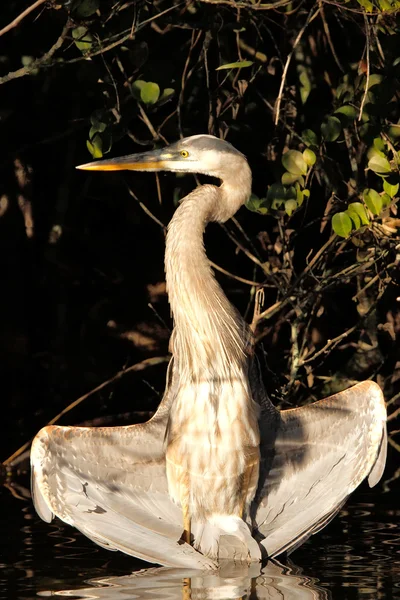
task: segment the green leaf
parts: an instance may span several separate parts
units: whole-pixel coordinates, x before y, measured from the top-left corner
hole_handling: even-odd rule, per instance
[[[383,208],[385,208],[391,204],[391,200],[392,200],[390,196],[386,193],[385,193],[381,196],[382,200]]]
[[[307,172],[307,165],[300,151],[294,150],[288,150],[282,157],[282,163],[285,169],[290,173],[297,175],[305,175]]]
[[[106,128],[106,124],[100,122],[95,125],[92,126],[89,131],[89,139],[92,140],[98,132],[99,133],[103,133]]]
[[[303,196],[309,198],[310,196],[310,191],[309,189],[305,189],[304,191],[303,189]]]
[[[339,236],[344,238],[348,237],[352,229],[352,223],[350,217],[344,212],[340,212],[333,215],[332,220],[332,226],[335,233]]]
[[[354,98],[354,89],[352,85],[350,85],[348,75],[345,75],[343,79],[344,79],[343,83],[339,84],[336,90],[336,96],[337,100],[343,102],[343,103],[352,101]]]
[[[87,140],[86,145],[93,158],[100,158],[103,156],[102,149],[102,141],[100,136],[96,135],[92,141]]]
[[[304,143],[308,146],[318,146],[318,139],[316,134],[313,130],[309,129],[306,129],[302,132],[301,137]]]
[[[368,163],[368,168],[376,173],[381,174],[386,174],[391,172],[390,164],[386,157],[381,156],[377,155],[373,155],[370,159]]]
[[[400,125],[396,125],[391,125],[388,130],[388,134],[390,138],[395,140],[396,141],[400,136]]]
[[[145,84],[141,87],[140,92],[140,96],[142,101],[146,104],[152,104],[156,103],[160,96],[160,89],[158,84],[153,82],[145,82]]]
[[[297,188],[293,185],[287,188],[286,187],[285,196],[286,200],[288,200],[292,199],[297,200]]]
[[[77,47],[81,52],[85,53],[89,51],[92,45],[93,38],[85,26],[78,26],[72,30],[72,35],[74,40]]]
[[[132,93],[135,99],[140,101],[141,99],[141,92],[142,88],[146,85],[146,81],[142,80],[136,80],[132,83],[131,87]]]
[[[284,203],[287,198],[286,192],[284,187],[281,184],[275,183],[269,187],[267,194],[267,199],[273,209],[277,209]]]
[[[383,190],[388,194],[390,198],[394,198],[396,195],[399,189],[399,183],[398,183],[394,185],[390,184],[387,180],[384,180],[383,185]]]
[[[363,191],[363,197],[365,202],[371,213],[375,215],[379,215],[382,209],[383,205],[382,198],[376,190],[368,188]]]
[[[253,61],[246,60],[242,61],[229,63],[222,65],[215,69],[218,70],[216,71],[227,69],[235,69],[248,67],[253,65],[254,63]]]
[[[164,103],[170,98],[174,95],[175,91],[173,88],[165,88],[162,93],[159,99],[160,104],[161,103]]]
[[[312,166],[315,164],[317,158],[315,153],[310,149],[309,150],[308,148],[303,151],[303,157],[307,165],[311,167]]]
[[[378,0],[378,3],[380,8],[383,12],[386,11],[391,11],[392,9],[391,3],[387,1],[389,0]]]
[[[347,119],[350,121],[354,120],[357,116],[358,112],[354,106],[350,105],[343,105],[335,111],[335,114],[343,115]]]
[[[142,80],[138,79],[140,80],[135,80],[132,84],[132,88],[139,91],[139,93],[146,84],[146,81]]]
[[[300,95],[302,103],[305,104],[308,98],[312,88],[312,84],[311,80],[309,76],[308,69],[302,65],[299,65],[298,68],[299,73],[300,89]]]
[[[356,213],[358,216],[360,220],[363,225],[369,225],[369,219],[364,205],[360,202],[353,202],[355,203],[350,203],[346,212],[351,213]]]
[[[376,85],[378,85],[382,82],[383,78],[383,76],[379,74],[371,74],[369,78],[368,87],[368,89]]]
[[[296,201],[299,207],[303,204],[304,197],[304,193],[303,192],[298,184],[296,184]]]
[[[331,142],[335,141],[339,136],[341,132],[342,128],[341,122],[337,117],[329,116],[321,125],[321,132],[323,136],[326,141]]]
[[[367,12],[373,12],[374,8],[374,7],[371,1],[369,0],[357,0],[360,6],[362,6],[366,11]]]
[[[298,205],[296,201],[296,200],[291,199],[286,201],[285,202],[285,210],[286,214],[290,217],[295,210],[297,209]]]
[[[384,140],[380,137],[376,137],[378,138],[374,138],[373,142],[373,146],[378,152],[383,153],[385,149],[385,144]]]
[[[33,56],[27,55],[22,55],[21,58],[21,62],[24,67],[29,67],[34,61],[35,60]]]
[[[79,18],[85,18],[89,17],[95,13],[99,7],[99,0],[82,0],[74,11],[75,15]]]
[[[268,212],[268,208],[266,205],[266,199],[264,198],[260,199],[259,197],[252,193],[250,197],[246,203],[246,208],[252,212],[256,212],[260,214],[267,214]]]
[[[286,172],[282,175],[281,179],[281,183],[286,186],[291,185],[297,181],[299,181],[301,185],[305,186],[304,185],[304,178],[300,175],[296,175],[292,173]]]
[[[357,212],[347,209],[345,212],[351,219],[353,221],[355,229],[357,230],[358,229],[361,227],[361,220]]]

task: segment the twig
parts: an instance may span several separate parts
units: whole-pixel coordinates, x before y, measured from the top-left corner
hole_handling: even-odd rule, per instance
[[[269,319],[282,309],[289,301],[289,297],[285,299],[277,302],[272,305],[267,309],[258,315],[258,321]]]
[[[258,257],[261,261],[261,258],[256,248],[251,239],[244,229],[243,228],[240,223],[234,215],[231,219],[231,220],[236,227],[244,238],[251,248],[254,254],[254,255],[258,255]]]
[[[298,364],[299,367],[311,362],[321,355],[328,352],[331,347],[335,347],[341,340],[346,338],[356,330],[359,324],[353,326],[338,336],[332,339],[328,340],[327,344],[322,348],[318,351],[311,355],[309,358],[301,359]]]
[[[332,234],[325,244],[321,247],[302,272],[301,274],[294,284],[292,289],[297,286],[299,282],[303,279],[304,275],[308,273],[314,266],[319,259],[325,252],[327,249],[333,242],[337,238],[336,234]]]
[[[229,6],[234,9],[241,8],[251,10],[272,10],[290,4],[292,0],[279,0],[274,3],[261,3],[259,2],[255,3],[239,2],[228,0],[200,0],[200,2],[215,5],[224,5]]]
[[[279,119],[284,126],[291,134],[294,138],[296,138],[301,142],[303,142],[303,138],[289,125],[283,117],[279,116]],[[274,106],[264,98],[260,92],[256,89],[255,90],[255,91],[263,103],[264,103],[273,115],[274,112]]]
[[[29,14],[39,6],[44,3],[48,0],[36,0],[31,6],[26,9],[10,23],[2,29],[0,31],[0,37],[15,27]]]
[[[189,50],[187,54],[181,78],[181,88],[178,100],[176,111],[178,122],[179,133],[181,138],[184,137],[182,129],[181,110],[183,103],[186,82],[190,75],[189,71],[189,67],[193,51],[200,39],[202,35],[202,31],[196,32],[192,31],[190,46]],[[207,68],[206,70],[206,76],[207,74]]]
[[[336,63],[341,72],[344,73],[344,70],[337,55],[332,41],[328,24],[325,15],[322,0],[319,0],[319,4],[321,16],[325,33],[331,52]]]
[[[389,436],[388,439],[388,443],[392,446],[399,452],[400,452],[400,445],[398,444]]]
[[[167,362],[171,359],[167,356],[155,357],[146,359],[118,372],[112,377],[79,398],[70,404],[51,420],[47,424],[48,426],[56,423],[60,418],[85,400],[90,396],[98,392],[110,384],[120,379],[126,374],[130,372],[138,372],[150,367]],[[28,448],[31,443],[31,440],[29,440],[1,464],[5,466],[10,464],[17,457]]]
[[[210,260],[209,261],[210,265],[216,270],[222,273],[227,276],[244,284],[254,287],[259,287],[263,288],[268,286],[268,285],[249,280],[236,275],[228,271],[222,267]],[[128,192],[138,203],[144,212],[156,223],[161,227],[164,232],[166,232],[167,228],[148,208],[145,204],[140,201],[128,185],[127,186]]]
[[[365,293],[366,290],[382,278],[381,277],[382,273],[380,272],[368,281],[366,285],[355,294],[352,298],[353,301],[356,301],[361,295]]]
[[[258,320],[269,319],[288,304],[288,303],[293,301],[292,296],[294,290],[296,289],[303,278],[314,266],[319,259],[336,238],[336,234],[332,234],[332,235],[322,247],[318,251],[299,276],[287,292],[285,298],[271,306],[267,310],[263,312],[258,315]]]
[[[263,288],[268,286],[265,284],[257,283],[259,282],[249,280],[233,274],[217,264],[210,260],[209,261],[209,262],[212,267],[213,268],[227,276],[240,282],[253,287],[261,287]]]
[[[330,0],[324,0],[324,4],[328,4],[336,7],[345,12],[350,12],[352,13],[361,15],[361,14],[365,15],[365,9],[363,8],[357,9],[353,8],[345,7],[343,2],[337,2]],[[376,10],[374,11],[369,12],[369,15],[373,16],[382,15],[381,11]],[[389,11],[385,11],[385,15],[389,13]],[[396,8],[393,8],[393,12],[396,11]]]
[[[387,421],[390,421],[398,417],[400,413],[400,407],[399,407],[392,413],[387,417]]]
[[[400,392],[399,392],[389,400],[386,404],[386,406],[389,406],[395,403],[396,402],[400,399]]]
[[[46,64],[47,62],[62,45],[64,41],[69,30],[72,26],[71,22],[68,20],[61,33],[61,34],[55,43],[46,54],[44,54],[41,58],[37,59],[27,66],[10,73],[0,78],[0,85],[7,82],[12,80],[18,78],[25,76],[29,74],[33,71],[41,66]]]
[[[154,215],[146,205],[139,200],[133,191],[129,186],[127,183],[126,186],[131,197],[133,197],[135,200],[140,206],[145,213],[158,225],[162,228],[165,233],[167,228],[155,215]]]
[[[349,160],[353,176],[355,182],[357,182],[359,177],[358,168],[358,164],[356,158],[352,153],[353,151],[353,147],[352,138],[348,128],[344,126],[343,131],[346,147],[348,152]]]
[[[364,107],[368,93],[369,88],[370,74],[370,41],[369,24],[367,15],[364,12],[364,18],[366,38],[366,80],[364,93],[361,102],[359,114],[358,121],[361,121]]]
[[[89,52],[81,56],[73,58],[62,63],[55,61],[45,65],[47,61],[62,44],[67,33],[63,31],[60,37],[55,44],[46,55],[27,66],[6,75],[0,79],[0,85],[16,78],[19,78],[28,75],[34,70],[43,66],[50,68],[54,66],[54,65],[63,66],[90,59],[95,56],[101,55],[121,45],[132,37],[131,27],[129,28],[128,33],[119,38],[114,42],[106,46],[89,53]],[[181,7],[184,2],[180,2],[149,18],[139,24],[136,29],[136,33],[146,25],[166,14]],[[72,25],[68,25],[68,29],[73,26]]]
[[[257,50],[249,45],[244,41],[242,39],[238,39],[238,44],[240,49],[245,51],[248,54],[253,57],[260,62],[264,64],[268,62],[267,56],[263,53]]]
[[[283,91],[285,84],[288,69],[293,55],[295,50],[303,35],[308,26],[312,21],[320,12],[320,7],[314,12],[315,8],[315,4],[311,9],[309,13],[305,23],[299,32],[295,40],[291,51],[288,56],[283,70],[280,88],[279,91],[275,106],[275,118],[274,122],[276,126],[279,122],[280,114],[280,109],[281,103],[283,96]]]
[[[244,254],[258,266],[264,271],[264,267],[263,263],[238,241],[230,232],[226,227],[225,225],[221,224],[221,226],[227,235]]]
[[[298,317],[291,324],[291,341],[292,345],[291,350],[291,364],[290,373],[289,388],[291,389],[295,382],[299,367],[300,363],[300,356],[298,340]]]
[[[259,316],[261,312],[261,308],[263,305],[265,296],[264,291],[262,288],[257,290],[255,298],[254,312],[252,322],[250,326],[250,327],[254,334],[259,320]]]
[[[139,101],[138,105],[141,117],[141,118],[148,128],[150,132],[153,137],[153,140],[157,141],[159,138],[159,136],[155,130],[152,124],[143,108],[140,102]]]

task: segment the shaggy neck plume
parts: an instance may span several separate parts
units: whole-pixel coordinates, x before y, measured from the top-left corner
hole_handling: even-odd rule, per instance
[[[201,186],[186,197],[176,211],[168,229],[165,259],[167,290],[176,328],[171,339],[173,353],[179,372],[192,380],[213,377],[215,373],[222,378],[245,363],[250,334],[247,326],[236,310],[230,303],[214,277],[204,249],[203,234],[205,227],[209,221],[224,221],[231,217],[247,199],[250,186],[250,181],[247,189],[239,195],[225,183],[219,187],[208,185]]]

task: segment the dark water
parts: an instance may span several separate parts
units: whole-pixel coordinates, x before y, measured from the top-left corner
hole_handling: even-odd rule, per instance
[[[262,569],[254,565],[250,568],[229,565],[222,567],[219,573],[204,573],[152,567],[146,563],[118,553],[111,553],[96,546],[73,529],[58,522],[49,525],[38,520],[29,500],[24,498],[24,488],[13,489],[21,498],[15,497],[8,488],[2,488],[0,492],[1,519],[0,526],[0,599],[31,599],[41,597],[96,598],[122,600],[130,598],[159,598],[184,600],[206,598],[222,600],[230,598],[283,600],[300,599],[360,598],[364,600],[400,598],[400,533],[399,529],[400,499],[395,493],[365,492],[355,494],[336,519],[326,528],[286,559],[275,563],[271,562]]]

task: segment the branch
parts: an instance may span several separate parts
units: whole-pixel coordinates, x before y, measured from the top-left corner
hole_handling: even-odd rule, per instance
[[[359,112],[358,121],[361,121],[363,111],[367,96],[369,87],[370,73],[370,43],[369,24],[368,19],[366,14],[364,12],[364,17],[366,37],[366,77],[365,88],[361,103]]]
[[[279,91],[275,106],[275,125],[277,125],[279,121],[280,115],[280,109],[281,103],[283,96],[283,91],[285,84],[288,69],[294,52],[304,33],[308,26],[311,22],[319,13],[321,9],[319,6],[314,13],[315,8],[315,4],[311,9],[309,13],[305,23],[299,32],[295,40],[291,51],[288,56],[283,70],[280,88]]]
[[[51,420],[47,424],[47,426],[55,424],[64,415],[92,395],[98,392],[110,384],[118,380],[128,373],[141,371],[149,367],[155,366],[169,361],[171,357],[165,356],[160,357],[155,357],[146,359],[127,368],[120,371],[115,375],[79,398],[70,404]],[[21,447],[2,463],[4,466],[9,465],[23,452],[31,445],[31,439]]]
[[[344,73],[344,70],[341,64],[336,52],[332,41],[328,24],[326,19],[322,2],[322,0],[319,0],[320,11],[324,29],[328,44],[331,50],[331,52],[336,63],[341,72]]]
[[[29,14],[39,6],[44,3],[48,0],[36,0],[31,6],[26,9],[10,23],[2,29],[0,31],[0,37],[15,27]]]
[[[315,359],[323,354],[327,354],[330,349],[335,347],[341,341],[347,337],[355,331],[357,330],[358,324],[356,324],[336,337],[329,340],[328,341],[323,348],[313,353],[309,358],[301,359],[299,360],[298,365],[299,367],[304,365],[315,360]]]
[[[276,9],[280,7],[286,6],[292,2],[292,0],[279,0],[274,3],[262,3],[258,2],[254,3],[244,2],[240,2],[229,0],[200,0],[200,2],[208,4],[217,5],[223,5],[228,6],[234,9],[263,10],[272,10]]]
[[[46,63],[63,44],[68,32],[72,26],[71,22],[68,20],[55,44],[51,47],[49,51],[40,58],[35,60],[31,64],[16,71],[8,73],[8,74],[0,78],[0,85],[7,82],[12,80],[18,78],[28,75],[38,68],[46,64]]]
[[[42,57],[34,61],[28,66],[6,75],[0,78],[0,85],[14,79],[29,75],[33,71],[43,66],[51,67],[59,63],[55,61],[47,65],[45,64],[61,46],[68,32],[74,26],[68,21],[65,27],[59,38],[52,48]],[[132,32],[130,27],[129,33],[120,37],[114,42],[105,47],[99,48],[91,53],[89,52],[81,56],[73,58],[62,63],[64,65],[71,64],[92,58],[92,57],[103,54],[121,45],[128,40],[132,38]],[[181,2],[149,18],[144,21],[136,28],[135,33],[141,29],[146,25],[150,23],[173,10],[177,10],[184,3]]]

